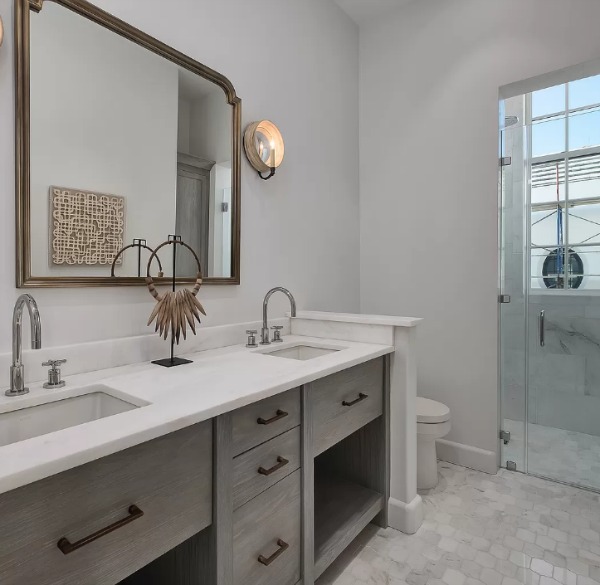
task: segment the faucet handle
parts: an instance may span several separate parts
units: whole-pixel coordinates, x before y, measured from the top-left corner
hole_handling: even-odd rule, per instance
[[[67,359],[59,359],[57,360],[49,360],[45,362],[42,363],[42,366],[46,367],[50,367],[53,369],[57,369],[57,365],[58,366],[67,362]]]
[[[65,382],[61,378],[61,370],[57,367],[67,362],[67,359],[59,359],[57,360],[49,360],[42,363],[42,366],[49,367],[51,368],[48,372],[48,381],[42,385],[43,387],[49,389],[60,388],[65,386]]]
[[[281,325],[275,325],[270,328],[273,330],[273,335],[272,342],[281,342],[283,341],[281,337],[281,331],[284,327]]]
[[[256,341],[256,334],[259,332],[256,330],[246,330],[246,333],[248,336],[246,347],[250,348],[257,347],[258,345]]]

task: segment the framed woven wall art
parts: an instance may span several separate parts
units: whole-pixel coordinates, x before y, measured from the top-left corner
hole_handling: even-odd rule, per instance
[[[125,197],[98,193],[81,190],[52,186],[50,190],[50,245],[51,265],[111,265],[115,257],[124,245],[125,219]],[[118,258],[117,264],[122,264],[122,258]]]

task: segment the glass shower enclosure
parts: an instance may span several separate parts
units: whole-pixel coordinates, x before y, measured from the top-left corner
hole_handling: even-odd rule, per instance
[[[502,466],[557,481],[600,491],[600,80],[599,76],[575,81],[505,100],[501,103],[500,130],[500,340],[500,384],[501,394]]]

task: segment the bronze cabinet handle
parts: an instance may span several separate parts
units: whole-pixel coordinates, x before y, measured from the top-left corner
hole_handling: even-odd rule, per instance
[[[78,541],[71,543],[65,536],[58,541],[57,545],[61,552],[66,555],[124,526],[143,516],[144,512],[135,505],[131,505],[128,509],[128,515],[127,517],[117,521],[110,525]]]
[[[267,425],[277,421],[283,418],[288,416],[289,413],[286,412],[282,410],[278,409],[275,416],[269,419],[259,418],[257,419],[257,423],[263,425]]]
[[[263,468],[262,466],[258,468],[258,473],[263,475],[268,476],[272,474],[285,466],[290,462],[290,461],[281,456],[277,456],[277,464],[272,467],[268,469]]]
[[[289,548],[289,544],[282,540],[283,539],[278,539],[277,542],[278,547],[279,547],[277,551],[267,558],[262,555],[259,555],[258,560],[262,565],[269,566],[273,562],[284,552]]]
[[[344,406],[350,407],[368,398],[368,395],[363,393],[359,393],[359,397],[356,399],[352,401],[343,401],[342,404]]]

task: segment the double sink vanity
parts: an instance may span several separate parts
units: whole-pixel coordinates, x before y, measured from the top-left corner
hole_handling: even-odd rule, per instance
[[[190,351],[191,364],[169,370],[147,362],[67,375],[65,387],[49,391],[36,382],[25,396],[0,399],[0,573],[3,585],[117,585],[157,584],[274,585],[312,584],[369,522],[413,532],[420,521],[411,450],[411,420],[397,420],[397,412],[410,407],[414,391],[413,332],[418,320],[304,312],[292,319],[281,319],[283,342],[254,348],[229,343],[253,323],[205,329],[202,351]],[[82,352],[94,352],[96,363],[105,358],[101,347],[60,348],[72,361],[85,360]],[[114,341],[123,361],[142,337]],[[25,360],[39,357],[45,350],[26,352]]]
[[[122,319],[127,331],[140,331],[139,317],[147,309],[161,336],[147,335],[51,348],[41,348],[41,324],[32,296],[19,296],[13,324],[13,355],[0,355],[0,372],[10,372],[10,387],[0,393],[0,585],[312,585],[369,522],[414,534],[422,521],[421,501],[416,489],[416,327],[420,319],[297,311],[291,293],[278,287],[266,293],[262,321],[214,327],[199,326],[204,285],[240,285],[242,101],[227,77],[84,0],[13,0],[15,54],[16,210],[16,288],[109,287],[111,319]],[[292,306],[291,316],[267,322],[267,299],[276,291],[288,293]],[[122,286],[148,287],[135,310],[119,301]],[[25,304],[32,320],[32,351],[21,352],[21,321]],[[257,132],[251,147],[275,160],[275,145]],[[93,322],[109,315],[104,305]]]

